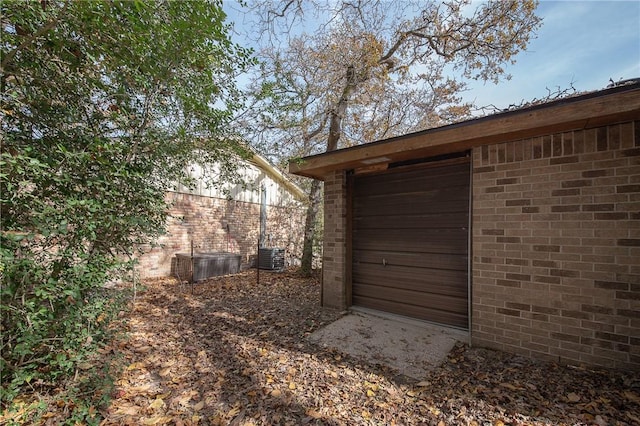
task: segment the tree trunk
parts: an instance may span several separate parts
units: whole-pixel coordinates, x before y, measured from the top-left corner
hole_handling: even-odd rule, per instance
[[[346,73],[346,84],[336,106],[330,113],[330,125],[326,152],[338,149],[338,143],[342,133],[342,122],[346,112],[350,95],[357,83],[355,73],[353,66],[348,66]]]
[[[320,196],[321,182],[317,180],[313,180],[311,184],[311,188],[309,196],[309,204],[307,209],[304,234],[303,251],[300,271],[305,276],[311,276],[313,265],[313,249],[316,224],[316,219],[319,211],[320,203]]]
[[[301,273],[306,276],[310,275],[312,271],[313,247],[315,232],[315,226],[317,222],[317,216],[320,209],[320,181],[314,180],[311,187],[305,225],[305,231],[301,264]],[[355,72],[353,66],[348,66],[346,72],[346,82],[339,100],[333,109],[329,114],[330,124],[326,152],[332,151],[338,149],[338,144],[342,131],[342,122],[347,109],[349,97],[357,84]]]

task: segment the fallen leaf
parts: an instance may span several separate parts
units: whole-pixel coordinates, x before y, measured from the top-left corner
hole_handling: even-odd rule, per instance
[[[322,418],[322,415],[317,411],[313,409],[307,409],[305,412],[306,415],[311,417],[315,419],[319,419]]]
[[[600,426],[605,426],[609,424],[602,416],[598,415],[597,415],[594,420],[597,425]],[[636,418],[635,419],[636,423],[639,424],[640,424],[640,419]]]
[[[134,349],[135,351],[136,352],[141,353],[145,353],[149,352],[152,348],[151,346],[145,345],[146,346],[141,346]]]
[[[117,414],[132,416],[137,414],[141,411],[141,407],[129,405],[120,405],[116,411],[116,415]]]
[[[141,362],[137,362],[130,364],[127,368],[127,370],[130,370],[141,369],[145,367],[145,363]]]
[[[441,411],[436,407],[432,405],[428,406],[429,411],[433,414],[433,415],[438,416],[441,414]]]
[[[570,403],[571,402],[575,403],[579,401],[580,401],[581,397],[575,393],[572,392],[567,395],[567,398]]]
[[[232,408],[227,414],[228,416],[232,418],[236,416],[241,411],[241,407],[238,405],[237,405],[233,407]]]
[[[178,396],[174,398],[173,397],[172,403],[176,403],[180,405],[181,406],[185,407],[189,406],[189,403],[191,399],[191,395],[189,394],[182,394]]]
[[[205,401],[203,400],[193,406],[193,410],[195,411],[199,411],[203,409],[205,404]]]
[[[519,388],[509,383],[501,383],[500,386],[513,391],[519,390]]]
[[[640,404],[640,395],[637,394],[631,391],[624,391],[623,394],[625,398],[638,404]]]
[[[640,417],[638,416],[636,416],[628,412],[627,411],[626,416],[637,424],[640,424]]]
[[[427,381],[422,381],[418,383],[415,385],[418,387],[427,387],[431,385],[431,382]]]
[[[271,396],[276,397],[276,398],[281,396],[282,394],[280,390],[279,389],[275,389],[271,391]]]
[[[171,417],[165,416],[157,416],[143,420],[142,424],[151,426],[154,425],[168,424],[171,420]]]
[[[158,410],[161,409],[165,406],[165,402],[160,398],[156,398],[148,407],[154,410]]]

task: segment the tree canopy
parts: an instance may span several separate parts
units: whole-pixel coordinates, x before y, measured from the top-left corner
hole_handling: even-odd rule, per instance
[[[0,181],[1,201],[1,310],[3,339],[0,366],[3,383],[1,401],[9,401],[24,383],[45,383],[47,378],[68,374],[87,351],[87,341],[96,342],[101,329],[106,294],[100,289],[111,273],[137,246],[162,232],[167,211],[163,193],[184,178],[185,163],[217,161],[226,172],[233,173],[235,158],[245,152],[236,139],[227,137],[229,120],[243,99],[233,80],[252,60],[249,51],[232,42],[220,1],[78,1],[64,0],[30,1],[6,0],[1,3],[2,40],[1,81],[2,144]]]
[[[535,15],[536,1],[487,1],[476,5],[462,0],[446,2],[408,0],[400,2],[378,0],[309,2],[298,0],[264,1],[256,0],[251,11],[257,15],[263,47],[259,52],[263,64],[254,80],[255,104],[248,127],[256,134],[251,138],[282,150],[289,156],[302,156],[373,141],[441,125],[470,117],[472,105],[462,102],[460,94],[465,90],[470,79],[494,82],[506,77],[504,65],[513,61],[518,52],[524,50],[542,21]],[[318,211],[319,190],[316,182],[311,188],[310,216]],[[314,230],[307,229],[307,248]],[[311,226],[316,220],[308,220],[306,225]]]
[[[269,40],[259,52],[263,65],[255,80],[254,92],[266,107],[260,108],[263,128],[270,131],[282,129],[295,140],[304,140],[304,132],[323,126],[324,131],[314,136],[333,147],[339,126],[342,147],[357,144],[448,123],[468,116],[471,105],[461,102],[460,93],[466,89],[469,78],[497,82],[502,78],[509,78],[504,69],[526,45],[540,24],[540,19],[534,14],[536,1],[483,2],[474,9],[464,1],[446,2],[391,2],[368,0],[359,2],[320,2],[284,1],[255,2],[255,8],[263,26],[262,39]]]

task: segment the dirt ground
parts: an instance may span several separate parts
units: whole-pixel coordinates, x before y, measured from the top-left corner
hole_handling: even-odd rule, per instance
[[[370,354],[352,355],[321,344],[309,336],[342,317],[341,313],[319,308],[319,282],[314,279],[303,279],[291,273],[260,273],[261,283],[256,283],[255,270],[215,279],[190,287],[169,279],[149,281],[122,317],[125,338],[104,349],[121,360],[110,405],[100,408],[101,425],[406,425],[640,425],[640,374],[590,369],[535,362],[512,355],[455,344],[439,366],[431,366],[420,379],[409,377],[394,367],[372,347]],[[61,424],[64,420],[63,413],[54,404],[45,424]]]

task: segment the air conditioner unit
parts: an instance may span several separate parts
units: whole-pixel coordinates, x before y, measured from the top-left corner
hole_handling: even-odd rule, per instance
[[[259,255],[258,264],[260,269],[271,270],[276,270],[280,271],[285,269],[285,250],[282,248],[259,248]]]

